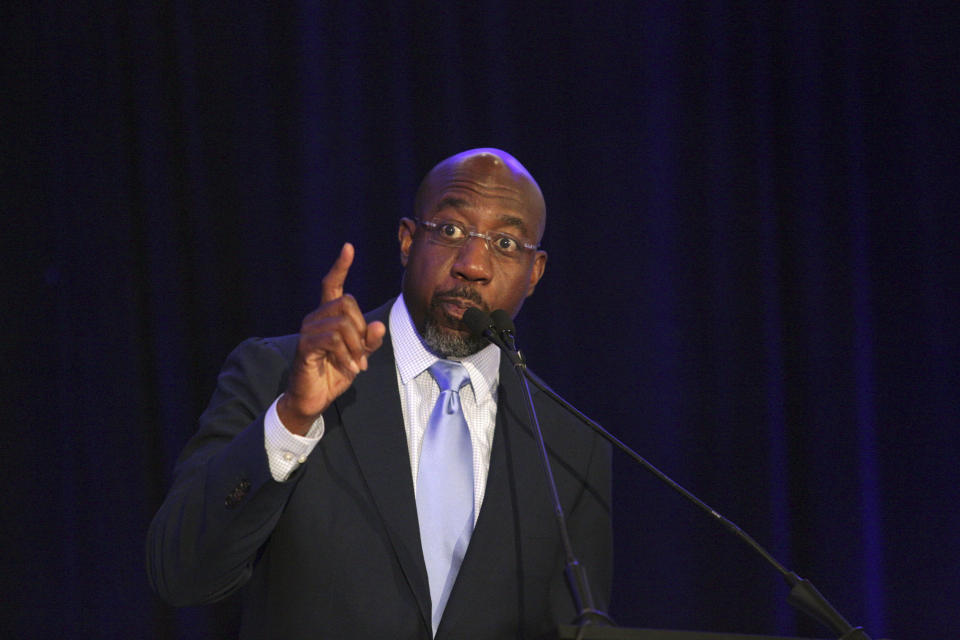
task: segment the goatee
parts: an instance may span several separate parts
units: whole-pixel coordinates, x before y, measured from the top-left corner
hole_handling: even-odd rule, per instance
[[[459,358],[468,356],[478,352],[489,344],[486,338],[472,334],[461,319],[451,316],[441,306],[450,299],[468,300],[484,311],[489,312],[481,297],[473,289],[461,288],[436,294],[432,297],[422,332],[423,341],[431,352],[443,358],[455,357]]]

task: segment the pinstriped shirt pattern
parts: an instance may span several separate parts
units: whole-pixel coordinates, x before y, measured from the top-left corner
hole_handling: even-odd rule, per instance
[[[440,358],[426,349],[414,327],[401,294],[392,307],[389,320],[401,401],[401,408],[405,425],[413,484],[415,492],[422,441],[432,411],[440,394],[439,386],[427,369]],[[495,346],[490,345],[475,354],[458,360],[467,369],[471,381],[460,390],[460,400],[470,434],[473,451],[474,504],[475,523],[479,514],[485,490],[496,419],[496,391],[498,382],[500,352]]]

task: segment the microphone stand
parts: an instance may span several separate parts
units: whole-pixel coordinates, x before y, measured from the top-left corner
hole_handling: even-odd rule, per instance
[[[626,454],[665,484],[709,515],[722,526],[735,535],[761,556],[781,574],[791,589],[787,599],[790,604],[799,610],[817,620],[839,635],[840,640],[871,640],[862,627],[853,627],[826,599],[809,580],[802,578],[782,565],[762,546],[753,538],[734,523],[709,506],[586,415],[557,394],[528,370],[524,368],[524,373],[535,386],[583,421],[602,437]]]
[[[491,323],[482,334],[503,350],[514,365],[516,370],[524,379],[524,386],[532,412],[533,403],[527,382],[528,380],[595,431],[599,435],[623,452],[657,478],[710,516],[718,523],[736,536],[762,557],[778,571],[791,589],[786,600],[795,608],[823,624],[837,634],[840,640],[871,640],[862,627],[853,627],[829,602],[812,583],[786,568],[753,538],[734,523],[709,506],[608,431],[557,394],[527,369],[524,359],[516,347],[514,326],[511,318],[504,311],[493,311]],[[538,423],[536,429],[546,466],[549,471],[549,463]],[[556,492],[551,473],[550,478],[556,501]],[[490,337],[487,333],[494,334],[497,339]],[[563,532],[567,531],[563,522]]]
[[[565,556],[566,565],[565,574],[573,602],[578,614],[573,623],[582,629],[588,625],[614,625],[613,620],[607,614],[596,607],[585,570],[574,553],[562,505],[540,426],[528,381],[530,375],[526,368],[525,358],[516,346],[513,332],[497,332],[495,327],[489,316],[478,310],[471,308],[464,315],[464,320],[474,332],[485,337],[491,342],[499,347],[512,363],[519,377],[524,393],[528,418],[533,429],[551,496],[555,518]]]

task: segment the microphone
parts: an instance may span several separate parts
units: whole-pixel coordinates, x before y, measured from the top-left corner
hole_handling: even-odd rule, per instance
[[[513,341],[512,334],[509,342],[503,338],[503,332],[495,323],[491,315],[476,307],[470,307],[463,313],[463,321],[474,335],[484,337],[502,350],[507,356],[513,365],[517,366],[523,363],[522,357],[516,349]],[[506,317],[513,329],[513,324],[507,313],[499,310],[493,314],[501,314]]]
[[[469,307],[463,314],[463,321],[474,335],[484,337],[500,347],[499,336],[492,320],[491,316],[476,307]]]
[[[501,309],[491,312],[490,317],[500,337],[510,350],[516,352],[521,361],[526,361],[520,353],[516,341],[516,328],[513,320],[507,312]]]

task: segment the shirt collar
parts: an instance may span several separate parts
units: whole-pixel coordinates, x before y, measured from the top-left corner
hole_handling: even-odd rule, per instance
[[[390,312],[389,325],[395,360],[402,384],[405,385],[425,371],[440,358],[427,349],[414,326],[402,294],[394,302]],[[450,358],[462,363],[468,371],[477,402],[483,402],[498,383],[500,356],[500,351],[495,345],[491,344],[476,353],[464,358]]]

